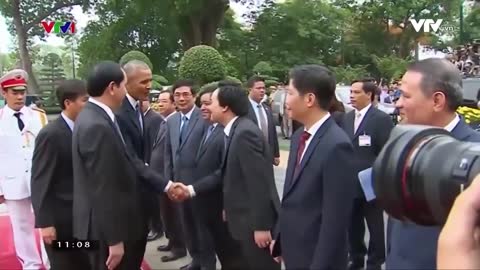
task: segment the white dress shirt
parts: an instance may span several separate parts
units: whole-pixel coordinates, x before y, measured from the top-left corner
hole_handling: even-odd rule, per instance
[[[224,131],[225,135],[228,136],[230,135],[230,132],[234,123],[238,118],[238,116],[234,117],[231,121],[230,119],[229,123],[225,126]]]
[[[257,103],[257,102],[253,100],[249,97],[249,100],[254,110],[259,128],[262,129],[261,124],[260,117],[260,113],[263,115],[265,120],[266,126],[268,129],[268,118],[264,107],[261,103]],[[258,105],[261,105],[259,109],[258,106]]]
[[[310,135],[310,136],[306,142],[305,147],[301,156],[301,159],[298,161],[299,165],[301,161],[309,146],[309,145],[316,133],[325,122],[326,121],[327,121],[330,116],[330,113],[328,113],[324,116],[313,125],[307,130],[304,127],[304,131],[307,131]]]
[[[364,108],[359,111],[356,108],[355,110],[354,127],[354,134],[355,134],[358,128],[361,124],[366,114],[370,108],[372,104],[371,103]]]
[[[446,130],[450,132],[455,128],[460,121],[460,118],[457,113],[455,117],[447,126],[444,127],[445,131]]]
[[[115,116],[111,108],[106,105],[103,103],[91,97],[89,98],[89,102],[90,102],[98,106],[104,110],[113,122],[115,122]]]
[[[61,116],[67,124],[72,131],[73,131],[74,127],[74,121],[72,120],[67,116],[66,115],[63,111],[61,114]]]

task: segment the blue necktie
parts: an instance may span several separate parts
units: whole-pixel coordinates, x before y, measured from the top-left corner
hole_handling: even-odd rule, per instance
[[[210,125],[207,132],[205,139],[203,143],[204,144],[206,143],[208,139],[211,135],[214,129],[214,126],[212,125]]]
[[[139,123],[141,133],[143,133],[143,127],[142,114],[139,107],[139,103],[137,103],[137,106],[136,104],[135,109]]]
[[[18,127],[20,131],[24,131],[23,130],[25,126],[23,120],[21,118],[21,112],[16,112],[15,114],[14,112],[14,116],[18,119],[17,120]]]
[[[179,140],[181,145],[184,140],[186,135],[186,133],[188,122],[189,120],[187,116],[184,115],[182,118],[182,123],[180,133]]]

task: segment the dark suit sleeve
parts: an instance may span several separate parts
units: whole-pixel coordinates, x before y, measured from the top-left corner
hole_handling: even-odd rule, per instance
[[[172,149],[169,126],[167,121],[166,125],[165,136],[165,145],[164,150],[165,148],[164,157],[164,168],[165,172],[164,175],[167,180],[169,180],[173,181],[173,166],[172,153]]]
[[[246,130],[242,133],[239,133],[237,143],[240,147],[237,148],[237,154],[240,161],[240,168],[244,177],[249,195],[250,210],[253,214],[253,227],[254,231],[269,231],[273,229],[274,223],[275,221],[270,218],[271,207],[270,186],[269,181],[273,182],[275,180],[271,179],[273,172],[269,174],[268,170],[272,170],[271,161],[266,159],[263,153],[262,143],[264,140],[259,133],[254,132],[250,130]]]
[[[92,125],[82,133],[79,138],[79,150],[83,157],[83,160],[90,175],[95,181],[91,196],[96,213],[97,222],[100,231],[105,238],[108,245],[113,245],[123,241],[128,235],[128,222],[132,222],[129,218],[129,206],[123,205],[129,202],[122,199],[123,195],[129,193],[122,190],[125,188],[124,183],[119,182],[116,176],[117,167],[126,166],[126,164],[118,164],[119,159],[113,156],[124,155],[123,151],[115,142],[117,138],[112,128],[100,125]],[[134,178],[129,181],[136,181]]]
[[[192,185],[196,194],[199,194],[210,191],[221,185],[222,182],[221,173],[222,164],[218,164],[218,169],[216,170],[211,174],[200,179]],[[222,160],[224,150],[224,146],[223,143],[220,145],[215,145],[215,146],[218,150],[219,160]]]
[[[318,239],[311,264],[310,269],[320,270],[321,269],[337,269],[339,265],[328,265],[332,257],[336,257],[336,254],[343,252],[344,247],[347,240],[347,231],[349,224],[351,215],[353,200],[353,193],[355,185],[354,181],[355,177],[354,173],[354,169],[350,161],[353,154],[353,149],[351,145],[347,143],[343,143],[336,146],[329,155],[324,167],[323,176],[323,193],[319,196],[323,198],[322,207],[322,222],[318,237],[314,235],[310,237],[317,237]]]
[[[377,139],[375,143],[375,154],[378,155],[381,151],[383,147],[388,140],[392,129],[394,128],[393,122],[390,116],[382,113],[380,117],[379,116],[375,124],[377,136],[376,137]]]
[[[134,153],[133,154],[130,149],[129,154],[130,160],[134,166],[135,170],[142,180],[156,191],[162,193],[165,189],[168,183],[168,179],[167,181],[160,173],[155,172],[155,170],[148,166]]]
[[[31,181],[31,199],[33,208],[35,215],[35,226],[38,228],[44,228],[54,226],[54,220],[53,216],[54,212],[54,204],[51,193],[52,187],[54,180],[54,173],[56,168],[59,155],[56,140],[52,133],[40,132],[35,141],[35,146],[32,160]]]
[[[276,158],[280,157],[280,152],[278,138],[276,131],[276,128],[274,123],[273,125],[273,129],[272,131],[274,135],[273,137],[274,151],[274,157]],[[273,117],[272,118],[273,120]]]

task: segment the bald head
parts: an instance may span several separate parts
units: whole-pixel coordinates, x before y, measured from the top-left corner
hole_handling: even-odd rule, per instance
[[[144,70],[150,70],[150,68],[145,62],[138,60],[132,60],[124,64],[123,68],[125,71],[127,75],[131,74],[135,71],[139,69]]]
[[[148,100],[149,92],[151,88],[152,78],[152,72],[150,68],[146,63],[139,60],[131,60],[124,65],[123,68],[128,79],[126,87],[129,95],[135,99],[143,101]]]
[[[448,107],[453,111],[457,109],[457,107],[461,105],[463,99],[462,82],[462,77],[457,67],[446,59],[436,58],[430,58],[412,63],[407,69],[407,71],[420,73],[422,77],[420,84],[422,90],[427,97],[435,92],[441,92],[446,96]]]

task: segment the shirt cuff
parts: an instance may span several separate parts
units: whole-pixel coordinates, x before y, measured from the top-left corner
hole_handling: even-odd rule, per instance
[[[170,179],[166,186],[164,190],[164,192],[168,192],[168,191],[173,184],[173,183]]]
[[[188,185],[187,188],[190,194],[190,198],[191,196],[192,198],[196,196],[195,190],[194,189],[192,185]]]

